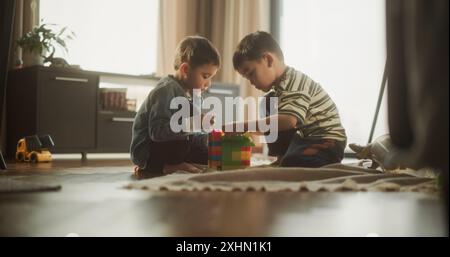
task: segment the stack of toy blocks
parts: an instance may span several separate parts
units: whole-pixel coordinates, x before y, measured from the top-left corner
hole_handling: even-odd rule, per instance
[[[224,133],[220,131],[214,130],[209,135],[209,168],[219,170],[223,170],[238,169],[245,168],[250,166],[251,155],[253,143],[250,136],[248,134],[232,135],[224,135]]]
[[[214,130],[209,133],[208,140],[208,164],[209,168],[217,170],[221,170],[222,166],[221,164],[222,154],[222,137],[224,134],[222,131],[218,130]]]

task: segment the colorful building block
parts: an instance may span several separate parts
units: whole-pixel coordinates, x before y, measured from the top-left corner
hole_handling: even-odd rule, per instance
[[[224,133],[222,131],[218,130],[214,130],[209,133],[208,138],[208,167],[212,169],[221,170],[222,149],[221,144],[221,139]]]
[[[209,159],[209,168],[218,170],[222,170],[239,169],[249,167],[250,165],[252,146],[254,146],[253,142],[248,134],[236,135],[226,135],[222,132],[217,130],[213,130],[209,135],[208,149]]]

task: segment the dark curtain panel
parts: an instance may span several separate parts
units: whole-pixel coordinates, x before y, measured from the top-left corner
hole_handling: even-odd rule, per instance
[[[448,210],[449,126],[449,4],[449,0],[387,0],[387,40],[388,72],[388,104],[389,124],[392,141],[400,150],[396,158],[414,168],[432,167],[442,171],[444,186],[444,194]]]

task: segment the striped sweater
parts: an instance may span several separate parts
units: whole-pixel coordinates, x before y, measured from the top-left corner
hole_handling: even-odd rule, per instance
[[[298,133],[301,137],[308,138],[321,138],[334,139],[338,141],[346,141],[346,133],[341,123],[337,107],[333,101],[321,86],[306,75],[290,67],[287,67],[280,81],[274,85],[269,93],[273,96],[278,97],[278,114],[287,114],[295,116],[298,120],[297,125]]]

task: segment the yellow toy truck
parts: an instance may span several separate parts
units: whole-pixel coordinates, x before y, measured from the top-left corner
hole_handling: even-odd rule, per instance
[[[17,161],[22,162],[31,162],[35,163],[40,162],[49,162],[53,159],[49,150],[54,146],[53,139],[49,135],[39,136],[35,135],[33,136],[28,136],[19,140],[15,157]]]

